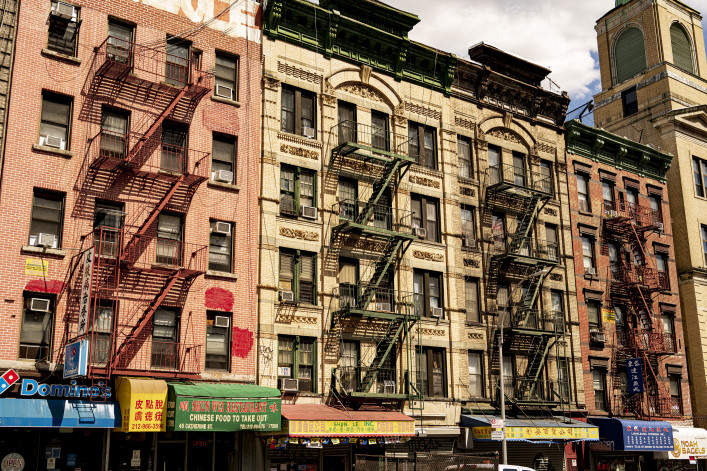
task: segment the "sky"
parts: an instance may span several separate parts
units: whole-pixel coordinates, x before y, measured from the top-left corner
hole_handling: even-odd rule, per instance
[[[551,79],[572,98],[569,111],[590,100],[600,90],[596,32],[594,28],[597,19],[614,7],[614,0],[382,0],[393,7],[417,14],[421,20],[410,33],[410,38],[464,58],[468,58],[467,47],[482,41],[552,69]],[[681,0],[685,3],[707,16],[707,0]]]

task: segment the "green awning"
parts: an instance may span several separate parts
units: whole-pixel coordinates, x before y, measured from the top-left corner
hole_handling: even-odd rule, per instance
[[[238,431],[242,430],[279,431],[281,426],[281,394],[278,389],[246,384],[196,383],[169,383],[167,418],[168,416],[167,429],[177,431],[195,430],[208,431]]]

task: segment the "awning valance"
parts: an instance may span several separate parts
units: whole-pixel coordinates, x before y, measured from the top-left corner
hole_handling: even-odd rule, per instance
[[[139,431],[144,432],[148,431],[153,432],[166,431],[167,397],[167,383],[163,380],[137,378],[117,377],[116,384],[122,417],[122,431],[127,432]]]
[[[0,400],[0,427],[85,428],[111,428],[120,427],[121,421],[119,406],[117,402],[101,402],[73,400],[4,398]]]
[[[687,460],[691,458],[699,459],[703,459],[707,458],[707,430],[701,428],[681,427],[673,427],[673,450],[666,452],[656,452],[654,456],[658,459],[674,459]]]
[[[278,389],[246,384],[198,383],[170,383],[169,387],[168,400],[169,430],[237,431],[242,430],[279,431],[281,424],[281,394]]]
[[[505,425],[506,439],[513,441],[595,441],[599,439],[599,434],[596,426],[575,420],[568,420],[561,417],[551,419],[544,418],[534,419],[510,419],[506,418]],[[473,439],[480,441],[491,441],[491,419],[501,419],[497,417],[492,417],[465,415],[461,415],[460,423],[462,427],[471,427]]]
[[[319,404],[301,404],[297,405],[283,405],[283,431],[292,437],[399,437],[415,435],[415,423],[413,418],[398,412],[380,411],[346,411]]]
[[[673,429],[670,423],[662,421],[647,421],[606,418],[589,418],[589,421],[599,427],[600,440],[612,443],[614,451],[673,451]]]

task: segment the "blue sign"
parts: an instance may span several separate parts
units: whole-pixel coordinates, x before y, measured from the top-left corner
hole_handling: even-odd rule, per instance
[[[75,453],[71,453],[67,454],[67,466],[70,467],[76,467],[76,457],[77,457]]]
[[[88,340],[81,340],[76,342],[68,344],[65,348],[65,358],[63,376],[65,378],[73,378],[87,375],[88,365],[89,344]]]
[[[667,422],[630,420],[607,418],[589,418],[592,423],[599,426],[599,436],[601,441],[611,443],[613,450],[618,451],[673,451],[673,435],[672,426]]]
[[[642,366],[641,359],[637,358],[632,359],[628,359],[627,362],[628,390],[629,394],[639,394],[644,392],[644,387],[642,371]]]

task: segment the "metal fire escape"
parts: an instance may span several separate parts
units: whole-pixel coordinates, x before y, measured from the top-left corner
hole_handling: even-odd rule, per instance
[[[500,368],[499,360],[500,322],[504,323],[504,355],[519,354],[527,357],[522,374],[515,375],[512,371],[504,371],[507,402],[516,407],[552,407],[564,402],[559,385],[542,376],[553,347],[556,351],[556,357],[560,358],[560,338],[565,335],[564,313],[546,312],[536,307],[545,278],[559,262],[559,248],[557,244],[541,241],[532,235],[539,213],[553,194],[552,177],[511,165],[501,165],[488,168],[486,172],[482,222],[485,228],[485,237],[489,245],[486,255],[487,278],[486,283],[486,295],[490,313],[496,315],[490,331],[494,343],[490,359],[490,371],[498,373]],[[514,232],[508,232],[508,215],[515,215],[517,223]],[[509,299],[497,299],[501,285],[509,291],[503,295]],[[497,378],[495,398],[499,399],[499,382]]]
[[[199,374],[201,345],[189,345],[183,340],[189,328],[188,321],[177,319],[176,338],[160,341],[150,334],[155,314],[163,306],[178,307],[182,304],[195,278],[204,273],[208,262],[208,246],[184,242],[180,222],[171,235],[159,232],[159,218],[166,210],[186,213],[194,193],[201,183],[208,179],[209,153],[190,149],[186,145],[188,127],[196,107],[212,88],[212,75],[198,69],[194,60],[170,55],[162,48],[148,47],[109,36],[95,51],[82,94],[84,98],[78,119],[85,122],[88,137],[85,163],[75,185],[78,195],[74,217],[90,219],[94,198],[126,202],[132,211],[126,222],[121,214],[119,225],[97,227],[83,239],[83,251],[73,261],[68,275],[70,296],[78,296],[77,288],[86,282],[78,267],[86,250],[94,250],[89,328],[87,335],[91,344],[89,377],[108,378],[116,374],[189,377]],[[103,116],[106,108],[120,109],[130,117],[123,131],[110,126]],[[179,139],[165,137],[166,120],[183,130]],[[68,311],[77,308],[69,301]],[[107,309],[113,312],[108,316],[104,315]]]
[[[355,199],[339,201],[334,208],[331,235],[331,254],[338,254],[342,248],[353,248],[366,254],[361,257],[375,260],[365,276],[357,283],[341,283],[335,291],[331,309],[330,337],[338,338],[342,330],[355,328],[377,343],[372,358],[362,359],[357,366],[339,366],[332,371],[332,387],[335,393],[353,405],[372,400],[396,400],[420,398],[412,377],[411,346],[411,334],[414,327],[419,327],[418,316],[415,315],[413,294],[395,289],[392,277],[398,267],[398,262],[416,237],[413,232],[412,213],[393,207],[392,198],[403,176],[415,159],[407,155],[409,138],[383,129],[351,121],[343,121],[331,129],[332,154],[329,168],[332,174],[367,181],[371,184],[370,195]],[[407,370],[399,372],[395,367],[395,360],[402,353],[407,363]],[[404,385],[399,387],[401,377]]]
[[[607,242],[612,242],[621,248],[610,276],[612,305],[629,307],[626,317],[617,327],[613,348],[612,369],[613,412],[620,415],[631,415],[641,418],[682,416],[681,404],[673,404],[670,395],[663,382],[659,380],[658,371],[661,357],[676,353],[676,344],[674,334],[665,334],[660,318],[653,310],[653,294],[669,288],[668,273],[657,270],[654,258],[646,252],[646,238],[650,232],[662,230],[660,211],[621,200],[617,202],[605,202],[603,208],[604,235]],[[626,359],[639,358],[642,362],[644,393],[628,395],[627,384],[622,384],[621,373],[626,367]]]

